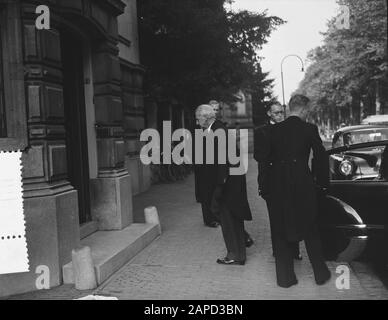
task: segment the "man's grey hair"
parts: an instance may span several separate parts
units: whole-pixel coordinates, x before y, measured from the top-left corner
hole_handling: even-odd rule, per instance
[[[213,107],[211,105],[207,104],[202,104],[196,108],[196,113],[198,113],[202,115],[207,119],[211,119],[216,118],[216,114]]]

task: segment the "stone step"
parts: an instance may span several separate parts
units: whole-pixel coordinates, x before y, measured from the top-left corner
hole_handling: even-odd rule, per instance
[[[158,224],[144,223],[134,223],[124,229],[116,231],[98,231],[81,240],[81,245],[90,247],[97,278],[98,285],[104,282],[111,275],[118,270],[155,239],[160,235],[160,227]],[[74,283],[74,278],[72,262],[63,266],[63,282],[66,284]]]

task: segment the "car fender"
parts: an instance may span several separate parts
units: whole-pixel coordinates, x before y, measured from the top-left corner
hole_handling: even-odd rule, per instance
[[[327,199],[328,199],[336,204],[343,209],[343,211],[349,219],[350,218],[353,222],[353,224],[364,225],[362,218],[360,216],[355,209],[345,202],[333,196],[329,195],[328,194]]]
[[[355,209],[345,202],[333,196],[329,195],[326,198],[328,204],[328,208],[335,208],[335,217],[327,227],[331,229],[338,238],[336,240],[343,245],[337,247],[337,251],[334,256],[336,261],[352,261],[361,255],[365,248],[368,240],[367,229],[362,219]]]

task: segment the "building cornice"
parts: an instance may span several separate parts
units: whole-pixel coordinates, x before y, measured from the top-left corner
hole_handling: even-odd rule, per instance
[[[138,70],[144,73],[145,71],[146,73],[146,67],[144,65],[140,64],[136,64],[125,59],[121,58],[119,58],[120,63],[126,67],[132,70]]]

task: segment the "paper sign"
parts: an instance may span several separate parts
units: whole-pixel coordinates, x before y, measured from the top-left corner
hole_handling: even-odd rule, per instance
[[[29,265],[26,238],[25,237],[25,224],[23,208],[22,187],[22,181],[21,172],[22,168],[21,159],[21,152],[0,152],[0,274],[19,273],[29,271]]]

